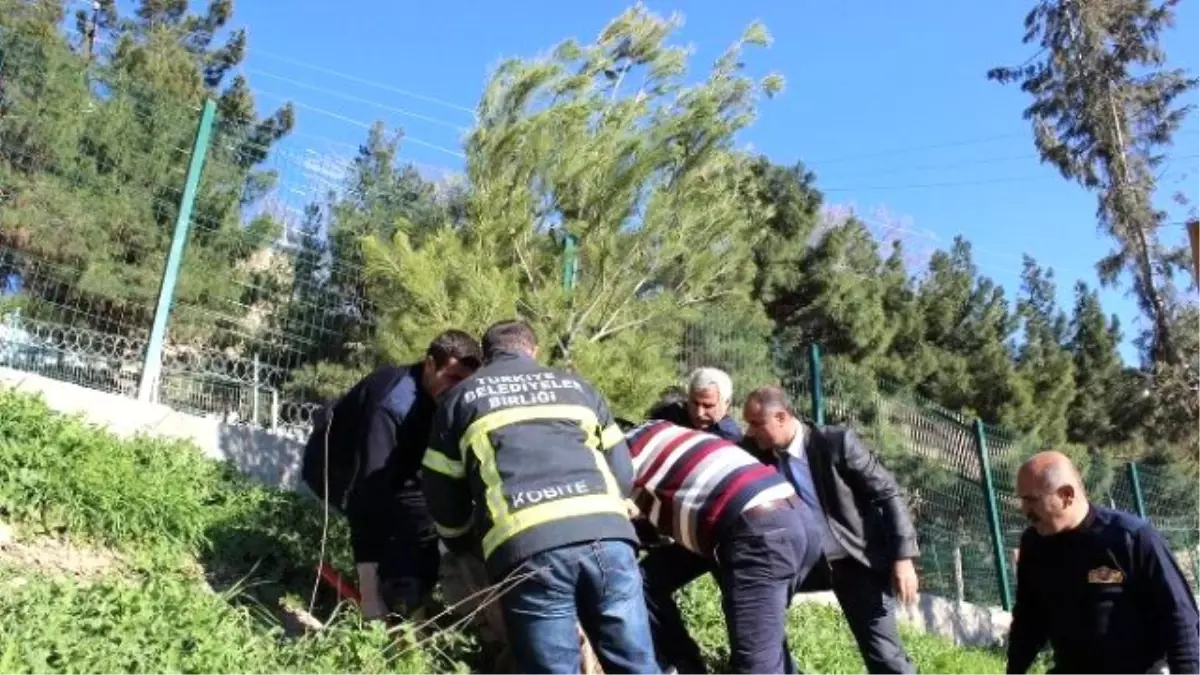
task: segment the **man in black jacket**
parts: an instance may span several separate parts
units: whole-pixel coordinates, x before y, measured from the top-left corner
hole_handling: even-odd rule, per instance
[[[423,360],[413,364],[383,366],[365,377],[333,404],[325,424],[316,424],[306,450],[306,474],[328,471],[327,475],[306,475],[306,479],[321,495],[323,483],[329,484],[330,505],[342,508],[349,522],[352,548],[357,570],[364,618],[377,619],[391,613],[407,616],[421,609],[437,580],[440,558],[433,523],[420,487],[418,474],[427,445],[437,398],[480,366],[481,351],[475,339],[460,330],[447,330],[434,338]]]
[[[1021,537],[1017,571],[1017,595],[1009,637],[1007,673],[1025,673],[1047,642],[1053,650],[1054,664],[1051,673],[1158,673],[1165,664],[1171,673],[1200,673],[1200,621],[1194,596],[1164,538],[1149,522],[1125,513],[1089,503],[1079,473],[1065,455],[1052,451],[1035,454],[1018,470],[1017,491],[1031,527]]]
[[[745,447],[765,462],[775,465],[796,489],[824,531],[824,555],[804,585],[804,591],[832,587],[857,642],[869,673],[911,673],[916,672],[901,644],[895,615],[894,598],[909,603],[916,600],[918,583],[913,560],[919,555],[917,536],[897,482],[852,430],[839,427],[814,427],[798,420],[788,396],[779,387],[767,386],[749,394],[742,413],[747,426]]]

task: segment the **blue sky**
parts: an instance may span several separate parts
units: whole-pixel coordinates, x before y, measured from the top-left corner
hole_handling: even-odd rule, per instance
[[[891,219],[871,216],[881,234],[887,221],[917,254],[947,245],[958,232],[972,241],[981,270],[1015,293],[1023,253],[1029,252],[1058,273],[1061,299],[1069,309],[1074,279],[1097,283],[1093,265],[1110,247],[1095,226],[1095,198],[1038,162],[1022,109],[1029,102],[1016,86],[1003,87],[984,78],[988,67],[1019,62],[1032,52],[1020,42],[1029,2],[918,0],[907,2],[724,2],[696,0],[646,3],[656,12],[682,12],[686,21],[676,39],[694,46],[693,70],[700,74],[751,20],[763,19],[776,41],[769,49],[752,51],[747,58],[753,73],[780,72],[788,79],[783,96],[763,104],[759,119],[741,138],[779,162],[804,161],[815,171],[829,202],[852,205],[865,214],[891,213]],[[628,3],[605,0],[571,3],[532,0],[418,3],[377,0],[236,0],[236,23],[250,27],[249,52],[244,68],[265,111],[290,98],[298,104],[298,125],[281,161],[284,188],[298,194],[314,185],[313,163],[333,169],[365,137],[366,126],[379,117],[409,134],[401,155],[431,171],[461,167],[460,140],[490,69],[506,56],[535,56],[570,35],[588,42]],[[1180,137],[1162,189],[1197,199],[1197,119],[1192,116]],[[1177,28],[1166,36],[1165,46],[1175,65],[1198,71],[1197,2],[1180,3]],[[1137,312],[1122,288],[1105,292],[1106,307],[1121,316],[1129,336]]]

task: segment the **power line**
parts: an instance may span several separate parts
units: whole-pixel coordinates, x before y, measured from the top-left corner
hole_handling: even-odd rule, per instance
[[[449,122],[445,120],[350,94],[344,92],[315,85],[260,69],[241,65],[239,70],[274,79],[293,85],[356,102],[365,104],[402,115],[452,129],[464,133],[469,132],[471,128]],[[252,91],[285,101],[295,102],[297,106],[309,109],[319,113],[329,115],[356,125],[369,129],[371,125],[309,104],[299,102],[293,97],[271,92],[252,86]],[[462,154],[444,147],[406,134],[405,138],[413,143],[451,154],[461,158]],[[420,95],[394,88],[389,88],[421,99]],[[97,44],[112,44],[101,38],[96,38]],[[64,27],[64,33],[78,32],[69,27]],[[434,102],[445,103],[429,97],[423,97]],[[448,104],[452,107],[462,107]]]
[[[1031,181],[1044,179],[1044,176],[1017,176],[1011,177],[996,178],[971,181],[959,181],[894,185],[851,187],[819,187],[820,192],[849,192],[864,191],[921,189],[947,187],[956,187]]]
[[[362,143],[353,143],[324,136],[301,131],[292,130],[281,143],[291,139],[308,139],[312,141],[319,141],[327,146],[343,148],[347,151],[342,154],[356,156],[362,147]],[[403,163],[445,174],[461,173],[461,168],[456,168],[414,160],[409,158],[403,154],[403,146],[402,143],[397,156]],[[328,155],[329,153],[322,152],[307,146],[304,151],[314,154]],[[269,155],[267,161],[271,161]]]
[[[1023,176],[1005,177],[974,180],[893,185],[853,187],[818,187],[821,192],[843,192],[889,190],[923,189],[930,188],[970,186],[1040,180],[1045,176]],[[1189,154],[1176,156],[1168,159],[1167,164],[1173,163],[1180,160],[1198,158],[1200,154]],[[953,163],[945,166],[955,166]]]
[[[1015,155],[933,164],[897,167],[875,171],[857,171],[846,174],[837,174],[841,176],[854,176],[879,175],[951,168],[1001,163],[1008,161],[1038,159],[1039,155],[1032,153],[1020,155]]]
[[[365,129],[370,129],[375,125],[300,101],[293,97],[286,96],[256,87],[255,92],[287,102],[291,102],[297,107],[305,109],[334,118]],[[467,156],[463,153],[407,134],[403,136],[404,142],[416,144],[463,159]]]
[[[415,99],[442,106],[475,115],[475,109],[442,99],[392,85],[356,76],[319,65],[313,64],[257,47],[252,48],[246,47],[245,52],[249,54],[257,54],[272,59],[312,70],[350,81],[409,97]],[[82,36],[75,27],[64,25],[63,30],[67,33],[74,33],[78,36]]]
[[[474,109],[438,98],[422,94],[383,83],[352,75],[321,66],[304,62],[260,48],[247,49],[247,52],[261,55],[266,57],[337,77],[350,81],[406,96],[419,100],[443,106],[475,115]]]
[[[243,67],[246,72],[253,73],[260,76],[275,79],[296,86],[355,102],[366,104],[371,106],[445,127],[464,133],[470,131],[469,128],[433,117],[414,112],[361,97],[307,83],[302,81],[255,68]]]
[[[874,152],[836,157],[819,160],[802,160],[805,165],[814,169],[819,169],[823,165],[889,156],[901,155],[930,150],[983,144],[1011,138],[1028,138],[1028,134],[1024,131],[953,140],[920,145],[895,148]],[[1193,135],[1200,133],[1199,129],[1181,129],[1176,132],[1177,135]]]
[[[816,168],[820,165],[825,165],[836,163],[916,152],[933,149],[981,144],[1009,138],[1021,137],[1027,135],[1023,133],[1007,133],[980,137],[916,146],[912,146],[862,154],[844,156],[808,162],[804,163]]]

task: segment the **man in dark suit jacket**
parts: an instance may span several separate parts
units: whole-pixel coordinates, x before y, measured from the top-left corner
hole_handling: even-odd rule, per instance
[[[824,557],[804,585],[804,590],[833,589],[870,673],[911,673],[916,672],[901,644],[895,614],[895,598],[909,604],[916,599],[918,582],[913,562],[919,555],[916,532],[897,482],[852,430],[837,426],[815,427],[797,419],[788,396],[779,387],[760,387],[748,396],[742,413],[747,426],[744,446],[765,462],[775,465],[793,484],[824,532]]]

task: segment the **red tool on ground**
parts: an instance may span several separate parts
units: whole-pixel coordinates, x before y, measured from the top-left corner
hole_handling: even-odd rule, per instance
[[[345,579],[342,574],[326,562],[322,561],[318,568],[318,572],[321,579],[334,588],[340,598],[346,598],[350,600],[357,606],[361,606],[361,595],[355,585]]]

